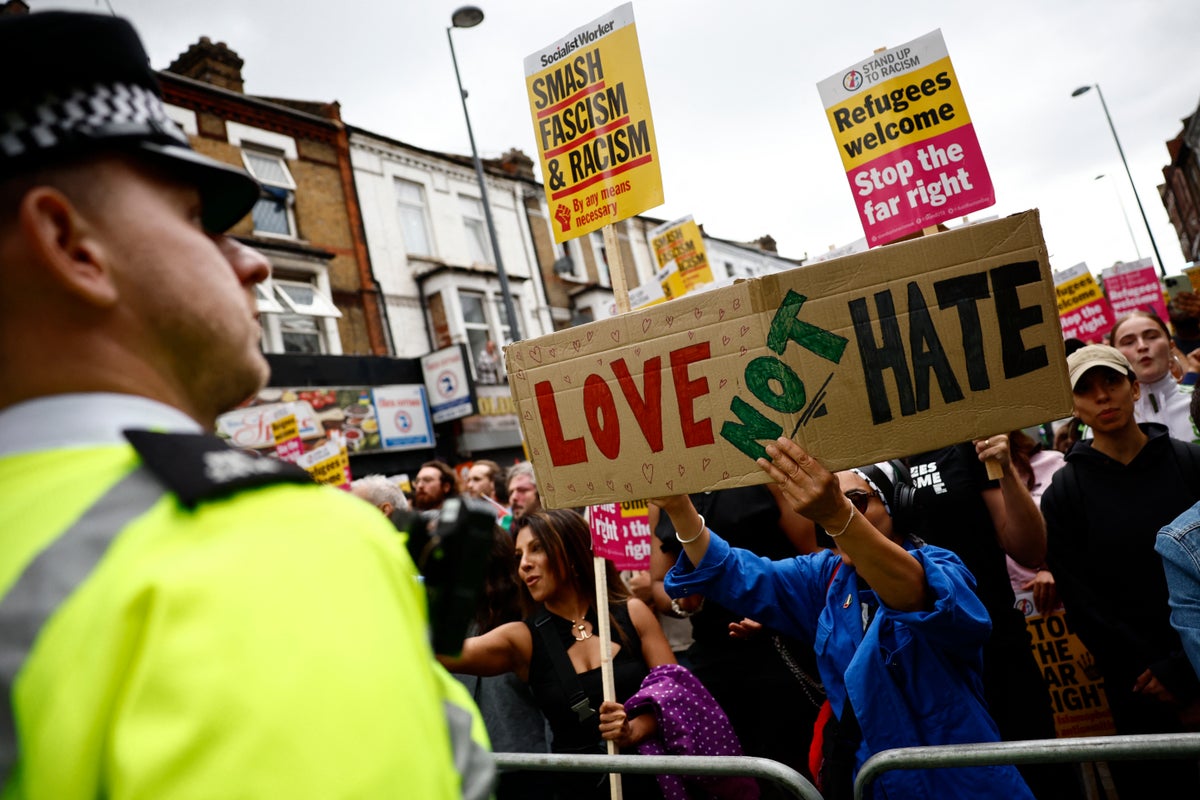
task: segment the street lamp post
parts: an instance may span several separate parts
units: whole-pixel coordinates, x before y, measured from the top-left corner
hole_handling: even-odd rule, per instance
[[[1135,249],[1135,253],[1138,259],[1141,260],[1140,248],[1134,235],[1127,211],[1115,182],[1111,182],[1114,187],[1114,192],[1118,200],[1119,206],[1128,231]],[[1111,179],[1111,176],[1104,174],[1099,174],[1093,180],[1098,181],[1106,177]]]
[[[1072,97],[1078,97],[1095,87],[1124,167],[1133,190],[1136,201],[1153,248],[1156,260],[1161,274],[1165,277],[1166,272],[1144,209],[1119,139],[1099,86],[1098,84],[1081,86],[1072,92]]]
[[[446,29],[465,119],[475,168],[479,185],[488,233],[490,238],[499,282],[510,330],[510,336],[514,342],[521,338],[520,330],[507,276],[501,257],[486,187],[485,177],[481,161],[477,150],[467,106],[467,92],[463,89],[452,38],[452,28],[473,28],[484,20],[483,11],[476,6],[463,6],[454,11],[451,18],[452,25]]]

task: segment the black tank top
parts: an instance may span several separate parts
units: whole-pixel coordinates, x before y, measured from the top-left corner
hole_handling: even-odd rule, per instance
[[[525,624],[529,627],[533,645],[528,679],[535,701],[549,722],[553,735],[553,752],[605,752],[598,729],[599,719],[597,714],[582,722],[567,701],[572,689],[562,685],[542,637],[535,627],[533,619],[526,619]],[[649,670],[642,656],[640,638],[630,618],[627,605],[612,605],[610,610],[613,623],[611,633],[613,644],[620,646],[613,660],[613,669],[616,700],[623,703],[639,689]],[[603,699],[601,669],[597,668],[577,674],[579,682],[589,701],[590,707],[598,712]],[[550,613],[551,627],[564,650],[575,644],[570,621]],[[597,620],[594,609],[589,609],[586,618],[596,630]]]

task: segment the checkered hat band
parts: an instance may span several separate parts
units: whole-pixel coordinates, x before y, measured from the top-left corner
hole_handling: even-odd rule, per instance
[[[150,139],[164,143],[189,146],[186,135],[167,115],[160,98],[151,90],[133,84],[116,83],[75,90],[64,96],[51,95],[32,108],[6,110],[0,118],[0,156],[15,159],[63,147],[75,146],[84,142],[126,138]]]

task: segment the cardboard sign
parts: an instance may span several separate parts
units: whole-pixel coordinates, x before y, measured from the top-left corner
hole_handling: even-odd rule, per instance
[[[659,279],[665,299],[672,299],[686,294],[695,288],[713,282],[713,276],[707,256],[701,232],[690,215],[658,226],[649,232],[652,248],[659,267],[667,273]]]
[[[1111,735],[1116,732],[1109,708],[1102,678],[1090,653],[1072,630],[1061,607],[1047,615],[1036,613],[1031,593],[1021,591],[1017,596],[1017,608],[1023,611],[1031,638],[1031,648],[1040,667],[1050,695],[1057,735],[1061,737],[1074,737]]]
[[[734,284],[511,345],[506,350],[510,382],[543,504],[554,509],[749,485],[769,480],[753,460],[764,453],[763,443],[788,435],[837,471],[1069,416],[1072,405],[1050,271],[1036,210],[1019,215]]]
[[[611,560],[617,570],[648,570],[651,551],[651,531],[648,520],[648,504],[645,500],[603,504],[590,507],[588,513],[594,555]]]
[[[940,29],[905,44],[873,54],[817,84],[861,218],[868,245],[882,244],[994,204],[994,190]]]
[[[1115,319],[1111,306],[1085,263],[1081,263],[1065,270],[1054,273],[1056,299],[1063,338],[1075,338],[1089,343],[1099,342],[1113,326]]]
[[[1131,312],[1138,310],[1151,311],[1164,321],[1169,321],[1169,316],[1157,270],[1150,259],[1146,258],[1137,262],[1120,264],[1103,271],[1101,275],[1105,293],[1111,306],[1114,316],[1118,319]]]
[[[555,242],[562,242],[654,208],[664,202],[659,160],[631,2],[626,3],[527,57],[524,62],[527,88]]]

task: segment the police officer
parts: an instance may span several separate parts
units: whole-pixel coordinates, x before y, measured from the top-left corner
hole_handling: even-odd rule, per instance
[[[247,174],[199,155],[167,117],[141,43],[126,20],[90,14],[49,12],[0,18],[0,422],[0,782],[5,798],[157,797],[418,798],[487,797],[493,773],[476,710],[431,658],[424,598],[402,542],[376,510],[339,491],[314,485],[288,465],[243,454],[206,435],[218,415],[257,391],[268,377],[255,316],[254,286],[269,274],[264,258],[221,233],[251,209],[260,190]]]

